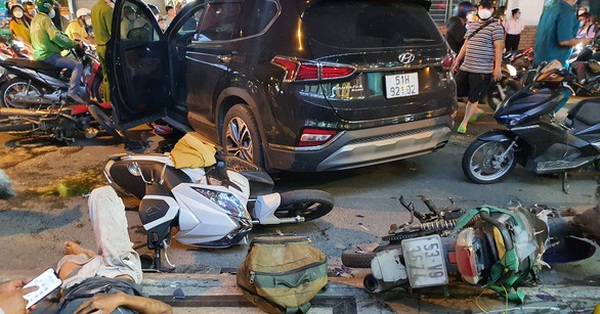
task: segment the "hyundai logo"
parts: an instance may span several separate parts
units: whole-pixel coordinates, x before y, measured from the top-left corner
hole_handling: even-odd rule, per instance
[[[398,58],[400,62],[406,65],[410,64],[411,63],[415,60],[415,55],[409,52],[405,52],[407,53],[400,54]]]

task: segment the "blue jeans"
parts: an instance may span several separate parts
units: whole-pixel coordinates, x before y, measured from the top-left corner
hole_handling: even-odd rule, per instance
[[[66,68],[72,71],[69,84],[68,95],[77,95],[78,88],[83,74],[83,65],[77,61],[67,57],[63,57],[59,54],[55,54],[42,61],[59,68]]]

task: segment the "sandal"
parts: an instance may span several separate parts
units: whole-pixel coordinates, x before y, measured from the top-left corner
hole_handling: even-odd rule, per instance
[[[467,129],[466,126],[459,126],[457,130],[457,133],[461,134],[465,134]]]
[[[474,122],[483,114],[483,110],[481,110],[479,111],[472,116],[469,120],[469,122]]]

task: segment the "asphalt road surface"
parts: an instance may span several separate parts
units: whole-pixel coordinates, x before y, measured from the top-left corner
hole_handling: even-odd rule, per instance
[[[251,236],[279,232],[307,235],[330,257],[330,264],[339,264],[342,251],[349,248],[371,246],[387,233],[390,223],[404,223],[409,216],[397,200],[401,196],[416,204],[417,210],[426,211],[418,195],[428,196],[440,207],[450,205],[449,197],[461,208],[470,208],[484,204],[506,207],[520,203],[524,205],[543,204],[562,208],[587,206],[596,203],[597,173],[588,168],[570,176],[570,194],[562,192],[560,178],[544,177],[525,172],[519,165],[504,182],[491,185],[480,185],[469,182],[462,173],[461,160],[464,150],[477,134],[494,127],[495,123],[489,113],[471,126],[467,135],[453,135],[451,141],[444,149],[429,155],[372,167],[329,173],[278,173],[275,179],[277,191],[284,191],[303,188],[323,189],[334,195],[336,206],[330,214],[318,220],[297,225],[270,227],[256,227]],[[67,240],[80,240],[83,246],[94,248],[87,210],[87,199],[83,196],[66,197],[40,196],[30,190],[53,184],[64,177],[85,171],[100,171],[103,159],[110,154],[124,152],[122,145],[118,145],[109,138],[79,141],[70,147],[22,148],[16,138],[1,133],[0,138],[0,165],[9,175],[18,194],[14,200],[0,202],[0,236],[4,250],[0,257],[0,270],[13,271],[42,271],[54,265],[62,255],[63,242]],[[247,246],[239,246],[227,249],[198,249],[181,245],[174,241],[169,251],[170,261],[177,266],[177,272],[195,272],[216,273],[239,266],[245,255]],[[132,241],[144,253],[145,234],[135,211],[127,211]],[[160,138],[150,137],[153,149],[159,145]],[[129,134],[137,137],[144,129],[140,129]]]

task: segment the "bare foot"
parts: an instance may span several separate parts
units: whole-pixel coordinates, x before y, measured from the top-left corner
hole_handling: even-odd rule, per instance
[[[72,241],[69,241],[65,242],[64,250],[64,254],[67,255],[76,255],[83,254],[87,256],[89,258],[94,257],[96,254],[92,251],[87,249],[83,249],[78,243]]]

